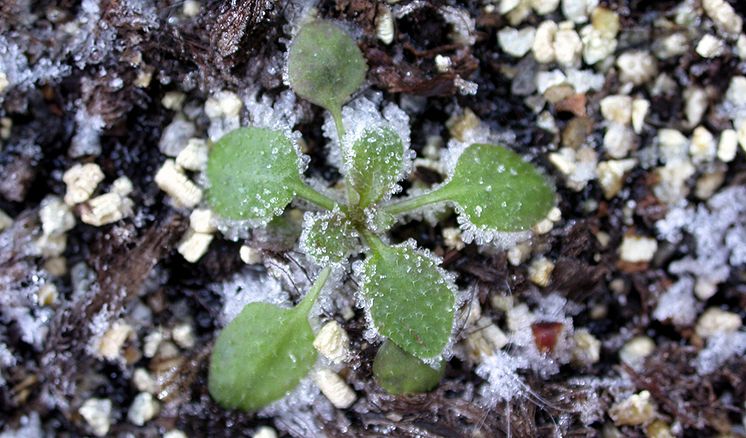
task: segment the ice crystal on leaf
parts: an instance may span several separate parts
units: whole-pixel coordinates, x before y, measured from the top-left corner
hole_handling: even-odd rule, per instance
[[[337,209],[330,212],[305,212],[303,229],[300,239],[300,249],[312,258],[317,264],[322,266],[343,261],[356,250],[358,243],[358,235],[352,223]]]
[[[417,249],[414,241],[409,241],[401,245],[377,247],[370,258],[366,259],[361,275],[362,293],[371,303],[370,308],[371,317],[380,333],[393,341],[406,352],[422,359],[434,358],[442,352],[450,337],[453,320],[455,287],[451,275],[438,267],[440,261],[424,250]]]
[[[374,93],[366,93],[348,103],[342,110],[342,125],[346,128],[341,146],[338,140],[338,134],[336,122],[333,117],[328,117],[323,126],[324,135],[332,141],[326,151],[329,162],[339,168],[343,175],[347,175],[349,170],[355,164],[349,161],[349,157],[354,154],[348,149],[371,130],[391,130],[397,134],[401,143],[402,166],[398,166],[399,172],[395,182],[401,180],[411,171],[412,165],[413,151],[410,150],[410,132],[408,115],[394,103],[383,104],[383,95],[379,92]]]
[[[404,164],[404,150],[401,139],[397,133],[389,128],[367,128],[359,138],[343,149],[346,172],[351,184],[351,188],[356,192],[358,206],[366,207],[376,203],[394,191]]]
[[[237,129],[220,138],[210,152],[206,174],[209,185],[207,199],[213,210],[224,218],[220,228],[235,238],[242,235],[236,228],[245,220],[250,225],[265,226],[296,198],[296,207],[322,209],[305,213],[298,246],[303,255],[295,262],[307,269],[306,257],[322,268],[306,296],[293,309],[255,301],[246,305],[219,335],[211,360],[209,392],[224,406],[254,411],[281,397],[297,386],[315,363],[313,307],[334,310],[335,299],[318,297],[346,271],[342,265],[349,258],[366,249],[365,259],[352,262],[360,287],[357,304],[364,309],[369,326],[363,337],[373,342],[385,338],[374,363],[374,372],[382,387],[394,393],[425,392],[438,384],[443,363],[455,341],[456,308],[463,304],[462,296],[458,297],[453,275],[440,268],[441,260],[411,241],[395,245],[389,244],[384,234],[395,222],[397,217],[431,205],[455,205],[467,240],[485,241],[523,239],[528,228],[546,216],[555,201],[553,192],[541,174],[517,154],[501,146],[475,142],[459,147],[448,181],[430,191],[410,191],[409,198],[390,200],[401,189],[397,183],[409,175],[415,154],[409,147],[409,116],[395,104],[383,104],[382,93],[369,93],[342,107],[364,80],[366,65],[355,41],[336,25],[326,21],[312,21],[302,25],[289,47],[287,78],[294,93],[327,109],[330,114],[323,128],[335,152],[328,159],[341,169],[344,180],[336,193],[319,181],[304,181],[303,174],[308,161],[298,150],[299,134],[291,130],[297,120],[294,94],[284,93],[272,104],[270,98],[252,93],[244,102],[254,127]],[[296,289],[306,289],[307,281],[293,277],[292,270],[270,258],[266,268],[280,278],[288,277]],[[234,310],[241,305],[233,298],[229,307]],[[545,361],[564,361],[559,354]],[[564,325],[569,333],[572,321]]]
[[[208,192],[209,202],[218,214],[233,219],[252,220],[264,226],[272,217],[279,214],[291,202],[299,187],[303,185],[300,175],[302,168],[302,161],[296,148],[289,139],[279,132],[263,128],[241,128],[230,133],[220,139],[210,151],[207,172],[211,187]]]
[[[313,346],[314,334],[308,320],[310,311],[331,273],[331,268],[325,268],[319,275],[309,292],[299,304],[292,308],[283,308],[267,303],[255,302],[245,306],[242,310],[221,333],[217,340],[211,356],[208,384],[211,395],[225,407],[256,410],[288,394],[308,373],[316,361],[317,353]]]
[[[255,90],[242,100],[248,113],[249,122],[251,126],[279,131],[295,142],[300,138],[300,134],[294,131],[293,128],[298,122],[299,116],[302,112],[297,102],[295,94],[289,90],[284,91],[274,99],[266,94],[260,95],[258,90]]]
[[[452,175],[448,182],[439,190],[443,197],[455,203],[460,214],[478,229],[488,231],[505,231],[509,232],[522,231],[541,220],[553,206],[555,196],[543,176],[538,173],[534,167],[522,160],[520,156],[500,146],[485,144],[473,144],[462,152]]]

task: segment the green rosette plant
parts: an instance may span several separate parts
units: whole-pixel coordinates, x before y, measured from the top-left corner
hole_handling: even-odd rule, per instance
[[[452,205],[464,225],[488,233],[524,231],[545,217],[554,204],[554,192],[543,176],[531,165],[505,147],[489,144],[472,144],[464,149],[445,183],[414,197],[392,199],[399,181],[407,177],[409,150],[393,125],[384,123],[363,127],[354,138],[345,135],[342,107],[363,84],[367,69],[364,57],[351,37],[337,25],[320,19],[303,25],[289,46],[288,80],[296,94],[329,111],[335,124],[346,192],[335,199],[314,189],[306,180],[300,150],[283,132],[248,126],[228,133],[211,147],[207,171],[210,186],[207,198],[212,209],[223,218],[247,220],[253,225],[264,226],[298,197],[319,209],[305,213],[300,249],[322,268],[311,289],[297,306],[289,309],[262,303],[251,303],[219,334],[211,359],[208,390],[222,406],[254,411],[290,392],[312,368],[318,356],[312,345],[314,335],[308,320],[310,310],[329,277],[332,267],[364,253],[364,260],[356,271],[369,320],[385,341],[374,361],[373,370],[379,384],[387,391],[398,394],[426,391],[438,385],[443,369],[442,353],[451,341],[455,316],[456,289],[452,275],[440,267],[440,260],[411,241],[399,244],[389,244],[384,234],[396,218],[433,204]]]

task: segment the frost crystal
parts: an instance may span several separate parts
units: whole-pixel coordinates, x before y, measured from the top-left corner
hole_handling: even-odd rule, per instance
[[[226,325],[237,316],[246,305],[253,302],[263,302],[288,307],[290,303],[288,294],[283,288],[281,282],[276,278],[255,272],[247,268],[223,282],[210,285],[209,289],[223,297],[223,308],[221,314],[221,324]]]
[[[324,436],[324,422],[339,421],[349,421],[336,415],[336,410],[329,400],[324,396],[309,377],[302,380],[296,388],[286,397],[271,404],[259,412],[259,417],[273,418],[278,429],[286,431],[295,436]]]
[[[457,221],[462,231],[462,240],[466,243],[474,242],[478,245],[482,245],[491,243],[500,249],[509,249],[524,241],[528,240],[531,236],[531,231],[507,232],[484,229],[472,224],[458,206],[454,206],[458,213]]]
[[[724,189],[709,200],[706,206],[702,205],[688,208],[680,207],[672,209],[663,220],[656,222],[660,236],[676,244],[682,239],[683,233],[691,234],[696,242],[696,256],[688,256],[670,264],[669,271],[677,275],[691,274],[701,280],[713,285],[721,283],[729,277],[731,266],[743,265],[746,261],[746,211],[743,207],[746,203],[746,187],[736,186]]]
[[[180,119],[175,119],[165,128],[159,142],[159,150],[165,155],[171,157],[177,157],[181,151],[185,149],[188,143],[190,138],[194,136],[196,131],[194,124],[188,121]]]
[[[467,10],[451,6],[444,6],[439,9],[443,19],[453,27],[453,32],[450,37],[457,43],[467,45],[472,45],[476,42],[475,29],[476,26],[474,18],[471,17]]]
[[[696,364],[697,372],[701,375],[705,375],[713,372],[719,368],[733,356],[743,355],[746,351],[746,332],[740,331],[733,333],[720,333],[712,336],[708,339],[706,348],[700,351],[696,360]]]
[[[36,438],[46,436],[42,429],[40,418],[38,412],[31,412],[30,416],[23,416],[20,421],[19,429],[13,430],[9,427],[0,433],[0,438]]]
[[[695,320],[700,306],[693,294],[694,282],[690,277],[682,277],[667,290],[660,298],[657,306],[653,314],[654,318],[660,321],[670,321],[674,324],[680,326],[690,326]]]
[[[520,348],[513,353],[523,357],[530,368],[544,378],[559,372],[559,366],[570,361],[572,353],[573,320],[565,313],[577,311],[576,306],[557,294],[551,294],[545,297],[538,297],[537,306],[533,312],[515,312],[523,307],[528,310],[525,305],[516,307],[510,312],[508,325],[511,330],[509,338],[510,343]],[[552,352],[548,354],[539,350],[536,344],[534,333],[532,329],[533,325],[542,322],[554,322],[562,325],[562,330]]]
[[[118,33],[103,16],[104,12],[112,13],[111,9],[104,11],[97,0],[83,0],[80,6],[80,11],[75,21],[71,24],[75,30],[73,39],[65,45],[67,53],[71,54],[78,68],[84,69],[86,65],[102,63],[109,56],[118,52],[115,42]],[[132,28],[157,29],[160,21],[158,12],[153,4],[144,0],[131,0],[117,5],[114,10],[121,20],[126,20]]]
[[[53,315],[53,310],[39,305],[37,295],[40,289],[45,283],[43,272],[34,270],[30,267],[26,267],[29,271],[25,278],[20,279],[4,275],[0,276],[0,322],[3,326],[7,326],[12,322],[16,323],[20,333],[21,340],[37,349],[41,348],[47,333],[49,322]],[[4,246],[0,241],[0,247]]]
[[[101,355],[98,351],[101,340],[111,325],[110,321],[112,317],[107,304],[104,304],[99,312],[95,314],[89,323],[88,326],[91,336],[89,341],[86,347],[89,354],[95,357]]]
[[[342,111],[343,123],[347,131],[343,140],[344,146],[351,145],[362,136],[365,131],[377,127],[389,127],[400,136],[404,149],[405,164],[401,170],[400,179],[404,177],[411,171],[413,156],[410,152],[410,136],[409,117],[403,110],[393,103],[388,103],[381,108],[384,96],[378,91],[355,99],[345,106]],[[349,161],[344,159],[345,154],[338,141],[336,127],[332,118],[328,115],[323,126],[323,131],[326,137],[331,139],[327,149],[327,158],[329,162],[339,168],[342,173],[346,175],[350,165]]]
[[[476,370],[477,374],[488,382],[480,388],[481,395],[487,399],[490,405],[494,405],[499,402],[504,401],[509,401],[517,397],[523,396],[530,392],[530,388],[523,382],[522,378],[518,375],[517,370],[528,368],[529,364],[527,359],[523,357],[511,355],[503,351],[497,351],[493,355],[486,357]]]
[[[308,212],[304,213],[303,230],[299,242],[299,246],[302,252],[308,255],[320,266],[325,266],[331,263],[343,261],[353,252],[358,250],[358,235],[352,225],[336,206],[335,211],[317,212]]]
[[[105,125],[103,118],[99,115],[90,115],[83,104],[75,114],[76,129],[76,133],[72,139],[69,152],[72,157],[80,157],[86,155],[92,155],[96,156],[101,153],[100,136]]]
[[[70,73],[70,67],[57,63],[53,63],[47,58],[38,59],[31,67],[24,53],[26,51],[16,43],[9,40],[6,36],[0,35],[0,72],[4,73],[5,79],[8,83],[8,87],[15,87],[21,90],[29,89],[39,82],[49,82],[58,80]],[[0,103],[2,100],[3,92],[0,89]]]
[[[218,216],[215,220],[215,225],[222,235],[225,238],[232,241],[236,241],[248,238],[250,233],[250,228],[257,225],[254,221],[248,220],[238,220],[223,218]]]
[[[5,384],[5,380],[3,374],[3,369],[16,365],[16,359],[5,343],[0,342],[0,387]]]
[[[283,131],[285,135],[292,138],[294,134],[291,131],[298,121],[302,112],[297,104],[296,96],[292,91],[288,90],[281,93],[276,99],[272,100],[269,96],[265,95],[259,96],[257,89],[244,97],[243,102],[249,115],[249,123],[253,126],[266,128]]]

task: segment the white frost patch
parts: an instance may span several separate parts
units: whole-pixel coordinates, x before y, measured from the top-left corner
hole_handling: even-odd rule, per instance
[[[451,40],[459,44],[468,45],[473,45],[476,40],[475,28],[476,26],[475,21],[465,9],[452,6],[443,6],[438,9],[443,19],[451,25],[453,30],[450,36]]]
[[[313,382],[311,378],[307,377],[301,381],[297,387],[287,396],[269,405],[258,413],[259,417],[273,418],[276,426],[280,430],[286,431],[294,436],[324,436],[324,422],[339,421],[349,421],[336,415],[336,409]],[[343,428],[344,424],[339,426]]]
[[[529,367],[528,360],[523,357],[511,355],[503,351],[496,351],[494,354],[483,359],[482,363],[476,368],[476,373],[488,382],[480,388],[480,394],[487,399],[490,405],[494,405],[502,401],[509,401],[517,397],[524,396],[532,391],[524,382],[517,372],[520,369],[525,369]]]
[[[653,315],[656,320],[663,321],[669,321],[678,326],[688,326],[693,324],[697,316],[700,305],[693,294],[694,282],[690,277],[682,277],[660,296],[658,303]]]
[[[673,243],[678,243],[685,233],[692,235],[696,242],[696,256],[690,255],[671,263],[669,269],[671,273],[679,275],[691,274],[701,280],[713,285],[721,283],[729,277],[731,268],[746,263],[746,208],[746,187],[735,186],[724,189],[710,199],[707,204],[694,207],[678,207],[671,210],[663,220],[657,222],[656,226],[661,237]]]
[[[12,353],[8,348],[6,344],[0,342],[0,388],[5,384],[5,380],[2,372],[3,368],[15,366],[17,361],[15,357]]]
[[[72,157],[81,157],[87,155],[97,156],[101,153],[100,136],[105,126],[105,122],[100,114],[90,114],[87,110],[84,104],[81,103],[75,115],[76,128],[76,132],[71,141],[69,152]]]
[[[87,347],[88,354],[94,357],[98,357],[100,355],[99,348],[101,341],[110,327],[110,321],[113,317],[108,308],[108,304],[104,304],[99,312],[94,315],[88,325],[89,330],[91,335]]]
[[[218,216],[217,215],[214,222],[217,229],[225,239],[233,241],[238,241],[242,239],[247,239],[249,236],[251,228],[257,225],[254,221],[248,220],[237,220],[225,218]]]
[[[567,379],[567,384],[578,394],[583,396],[574,398],[573,403],[574,405],[573,410],[579,414],[581,422],[585,425],[589,425],[604,418],[604,405],[602,402],[601,394],[616,394],[620,392],[628,392],[634,387],[628,379],[622,378],[608,378],[588,377],[585,376],[581,377]]]
[[[544,378],[559,372],[560,365],[569,363],[572,357],[573,342],[571,341],[574,331],[572,317],[566,315],[577,311],[577,306],[558,294],[553,293],[546,296],[540,296],[537,300],[537,306],[533,311],[514,321],[509,338],[510,343],[521,349],[519,354],[527,359],[530,368]],[[541,322],[555,322],[563,325],[552,353],[543,353],[537,347],[532,328],[533,324]]]
[[[19,279],[0,276],[0,322],[6,327],[12,320],[16,323],[19,330],[21,340],[37,349],[41,349],[48,330],[48,324],[54,313],[51,308],[42,306],[38,303],[38,293],[40,289],[47,282],[41,271],[32,271],[22,280],[29,284],[21,288]],[[4,246],[0,241],[0,248]]]
[[[20,424],[18,429],[13,430],[8,427],[0,433],[0,438],[36,438],[45,436],[41,426],[41,422],[37,412],[32,412],[27,416],[23,416],[20,420]]]
[[[493,354],[483,358],[476,371],[478,375],[488,381],[480,389],[480,394],[485,397],[490,405],[503,401],[508,401],[518,397],[526,397],[538,403],[546,403],[528,387],[518,373],[518,370],[532,370],[544,379],[559,372],[560,365],[568,363],[572,359],[573,343],[573,319],[566,315],[578,312],[580,307],[557,294],[551,294],[545,297],[539,295],[535,300],[537,305],[533,312],[525,304],[514,307],[508,314],[507,323],[510,330],[509,341],[511,348],[497,351]],[[537,348],[532,327],[537,322],[556,322],[562,324],[562,330],[552,351],[544,353]]]
[[[7,84],[4,88],[6,90],[13,87],[23,90],[29,89],[39,82],[49,82],[58,80],[70,73],[70,67],[59,63],[53,63],[49,58],[42,58],[35,61],[31,66],[25,54],[25,49],[9,39],[4,35],[0,35],[0,72],[2,72]],[[3,99],[2,95],[4,90],[0,90],[0,103]]]
[[[509,249],[514,247],[518,244],[527,240],[531,237],[531,231],[526,231],[512,232],[498,231],[480,227],[470,222],[464,210],[457,205],[453,205],[458,214],[457,221],[462,232],[462,240],[466,243],[474,242],[478,245],[484,245],[490,243],[499,249]]]
[[[283,289],[281,281],[271,276],[257,273],[249,269],[245,269],[223,282],[212,284],[207,288],[223,297],[223,308],[221,314],[221,324],[226,325],[240,313],[247,304],[254,302],[263,302],[288,307],[290,302],[288,293]]]
[[[700,351],[697,357],[696,362],[697,372],[701,375],[705,375],[713,372],[719,368],[733,356],[742,355],[746,353],[746,332],[740,331],[732,333],[720,333],[712,336],[708,339],[706,348]]]
[[[250,92],[242,99],[249,116],[249,124],[253,126],[283,131],[289,137],[293,137],[292,128],[299,122],[299,117],[302,113],[297,103],[295,94],[289,90],[282,92],[276,99],[272,100],[268,95],[258,96],[258,89]]]

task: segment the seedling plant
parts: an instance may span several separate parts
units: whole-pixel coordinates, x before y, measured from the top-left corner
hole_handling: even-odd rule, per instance
[[[292,309],[264,303],[249,303],[218,337],[210,360],[209,392],[223,407],[256,410],[286,395],[312,370],[317,358],[308,315],[335,267],[364,252],[364,259],[356,270],[369,321],[384,340],[372,367],[379,385],[395,394],[427,391],[437,385],[444,367],[440,357],[452,338],[456,308],[454,276],[441,268],[437,258],[411,241],[391,245],[384,235],[399,217],[431,205],[446,203],[455,209],[463,226],[487,234],[525,230],[546,216],[554,201],[554,193],[540,173],[517,154],[501,146],[475,143],[465,148],[445,182],[424,193],[406,198],[391,199],[409,170],[409,152],[393,124],[375,123],[346,134],[341,108],[362,85],[368,67],[354,40],[336,24],[318,19],[302,26],[289,46],[287,80],[296,94],[329,111],[335,124],[345,191],[338,196],[324,194],[307,183],[303,175],[306,161],[295,143],[281,131],[248,126],[228,133],[211,147],[207,171],[209,182],[208,201],[212,209],[224,218],[248,221],[256,227],[265,226],[297,197],[319,209],[305,213],[300,249],[322,268],[305,297]]]

